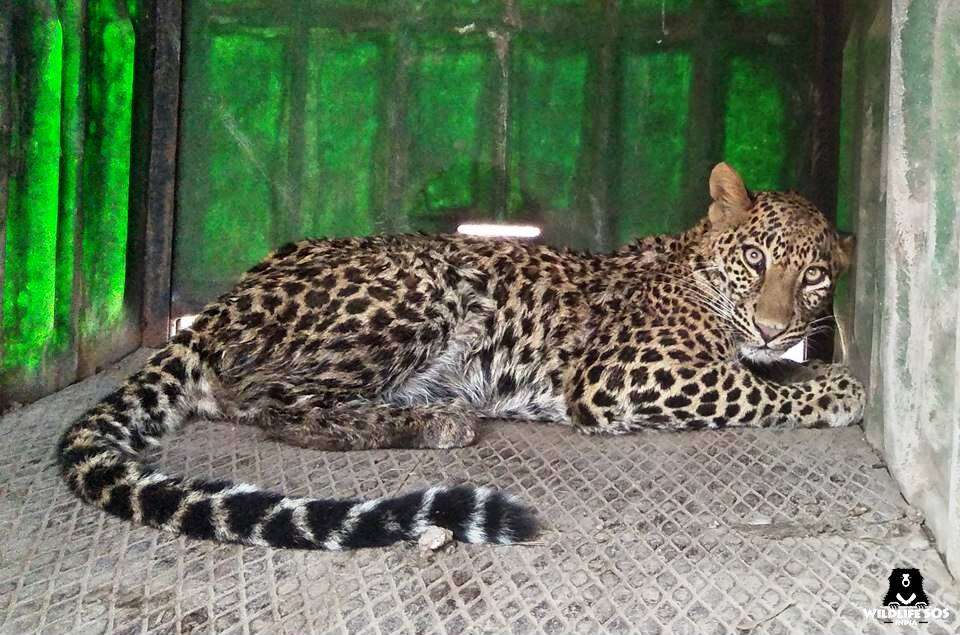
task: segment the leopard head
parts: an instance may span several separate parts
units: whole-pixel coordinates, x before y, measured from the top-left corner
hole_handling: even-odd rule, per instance
[[[768,362],[778,358],[789,348],[809,334],[818,319],[829,312],[837,278],[851,263],[855,241],[852,236],[841,237],[813,204],[794,192],[749,192],[738,174],[728,164],[720,163],[712,171],[709,184],[712,201],[704,224],[706,231],[695,249],[701,272],[715,298],[711,305],[724,318],[743,356],[755,362]]]

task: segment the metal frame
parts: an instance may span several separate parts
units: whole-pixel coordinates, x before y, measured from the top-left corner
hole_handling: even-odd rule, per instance
[[[815,106],[810,167],[805,185],[807,194],[831,220],[835,219],[838,189],[840,120],[843,59],[843,51],[849,32],[852,11],[845,2],[834,0],[816,0],[814,44],[816,77],[813,99]]]
[[[182,19],[182,0],[155,0],[150,17],[151,77],[149,100],[149,156],[146,172],[147,180],[146,195],[143,202],[144,232],[142,277],[143,283],[143,300],[141,324],[143,346],[160,346],[169,338],[173,239],[175,216],[176,161],[179,114]]]
[[[10,12],[0,12],[0,299],[2,299],[5,276],[6,250],[6,230],[8,189],[10,166],[10,158],[9,154],[11,127],[11,95],[10,84],[12,80],[12,16]],[[3,302],[0,300],[0,326],[2,326],[4,317]],[[4,340],[0,336],[0,358],[4,355]],[[4,406],[0,401],[0,410]]]
[[[814,118],[811,142],[810,163],[801,183],[806,194],[832,221],[836,221],[840,157],[839,143],[843,60],[843,51],[849,32],[852,10],[846,3],[833,0],[816,0],[814,43],[816,78],[813,88]],[[835,352],[834,333],[823,332],[807,340],[807,356],[831,362]]]

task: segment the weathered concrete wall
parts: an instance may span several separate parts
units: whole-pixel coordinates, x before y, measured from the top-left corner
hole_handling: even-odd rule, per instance
[[[892,4],[877,2],[857,16],[846,51],[845,122],[849,133],[842,160],[845,168],[841,191],[845,216],[858,232],[859,246],[852,298],[844,311],[849,329],[848,358],[870,385],[870,407],[865,421],[869,440],[882,448],[891,471],[909,501],[921,509],[954,575],[960,574],[960,340],[958,336],[960,248],[960,219],[957,214],[960,186],[960,3],[932,0],[895,0]]]

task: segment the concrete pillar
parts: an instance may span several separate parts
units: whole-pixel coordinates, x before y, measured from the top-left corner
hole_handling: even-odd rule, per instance
[[[870,384],[870,404],[865,425],[869,441],[881,448],[891,472],[909,501],[921,510],[954,576],[960,573],[960,341],[958,334],[960,267],[960,219],[957,214],[960,184],[960,3],[931,0],[895,0],[890,7],[880,2],[859,17],[848,43],[845,69],[857,77],[845,83],[845,124],[855,127],[854,141],[845,147],[846,178],[841,193],[860,238],[852,301],[845,314],[853,313],[850,361]],[[889,41],[889,67],[885,69],[883,40]]]

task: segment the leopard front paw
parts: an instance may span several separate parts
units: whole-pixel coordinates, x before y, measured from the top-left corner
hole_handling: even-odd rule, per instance
[[[803,418],[802,424],[806,427],[843,427],[857,423],[862,419],[865,407],[866,390],[862,383],[845,367],[834,363],[817,368],[818,377],[809,383],[808,406],[801,411]]]

